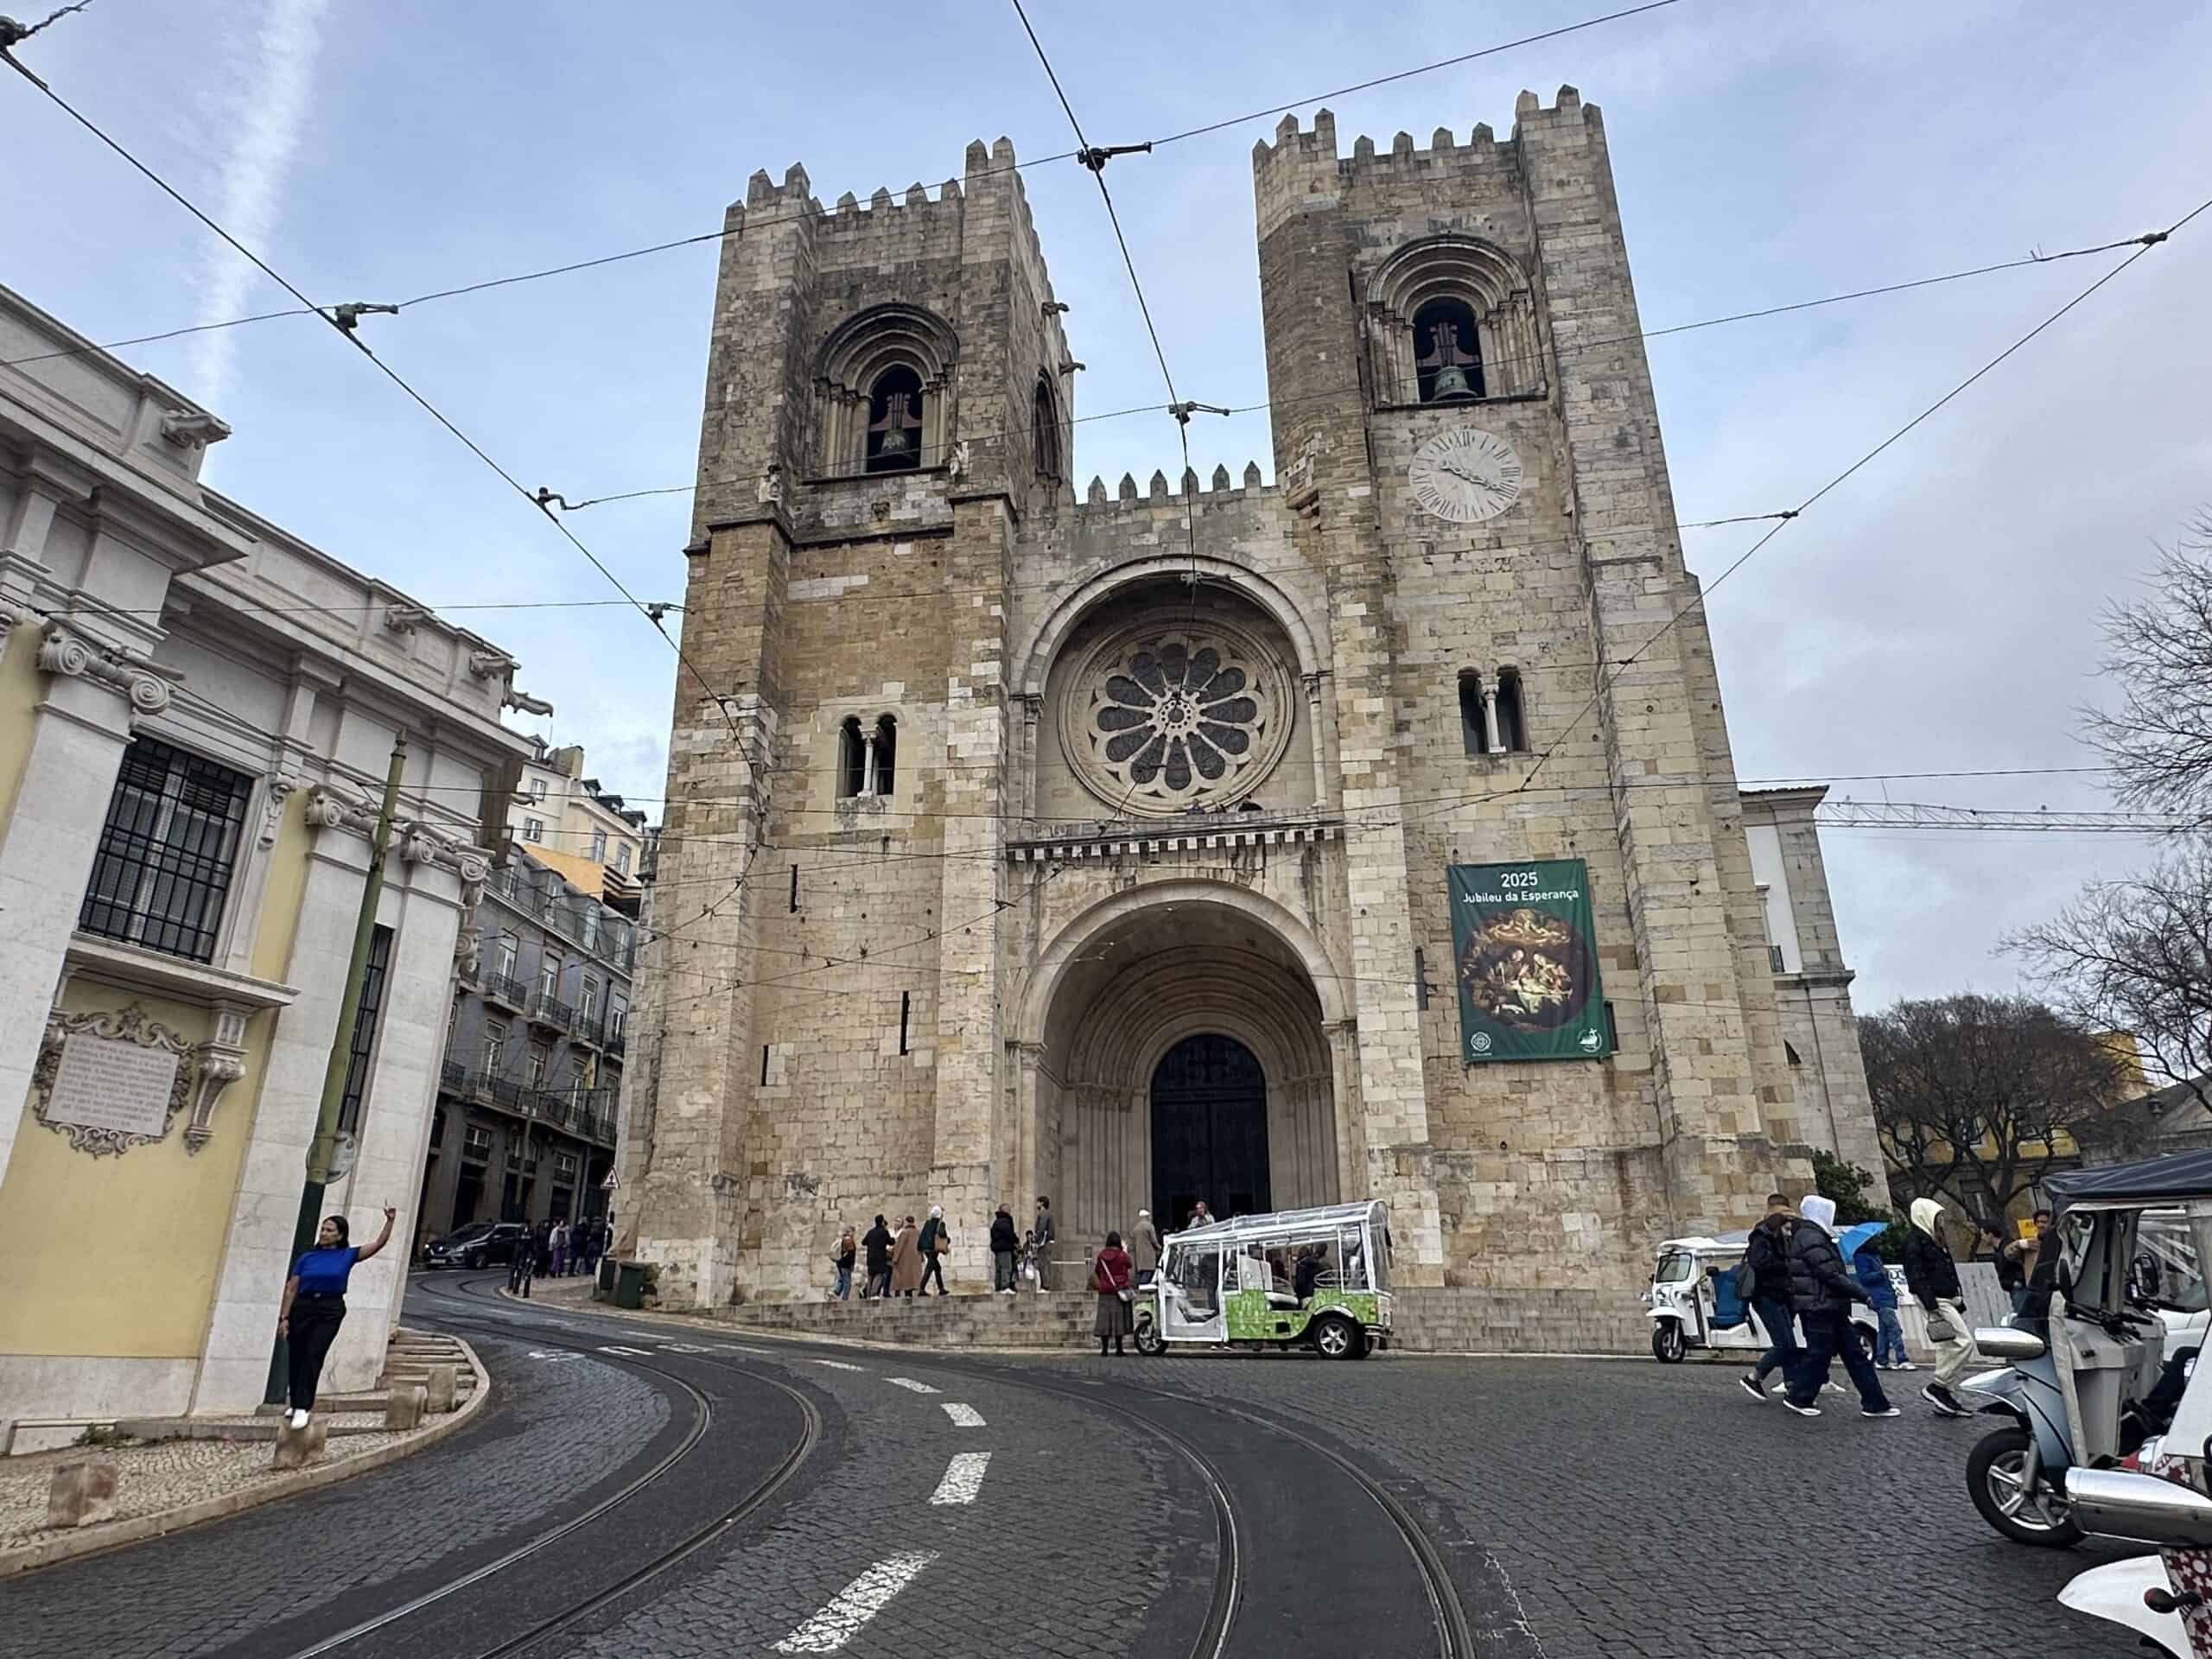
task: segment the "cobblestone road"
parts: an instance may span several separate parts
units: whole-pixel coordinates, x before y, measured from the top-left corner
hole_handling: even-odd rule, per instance
[[[1390,1476],[1446,1548],[1470,1605],[1503,1592],[1516,1601],[1545,1659],[1837,1659],[1838,1655],[1939,1656],[1949,1659],[2129,1659],[2140,1652],[2120,1628],[2063,1610],[2054,1599],[2069,1578],[2134,1550],[2091,1542],[2068,1552],[2022,1548],[1999,1539],[1973,1511],[1961,1472],[1968,1449],[1993,1420],[1939,1420],[1901,1386],[1891,1389],[1907,1414],[1887,1421],[1860,1419],[1854,1400],[1835,1399],[1818,1421],[1756,1403],[1735,1386],[1736,1368],[1631,1362],[1473,1360],[1386,1356],[1359,1364],[1327,1364],[1309,1356],[1176,1356],[1165,1359],[1009,1361],[1054,1373],[1104,1375],[1179,1394],[1236,1402],[1325,1432]]]
[[[1815,1422],[1749,1401],[1721,1367],[1382,1357],[1365,1363],[1208,1355],[1160,1360],[950,1355],[728,1340],[739,1333],[583,1311],[448,1305],[480,1344],[502,1391],[485,1421],[442,1448],[328,1492],[0,1586],[0,1649],[11,1656],[283,1659],[530,1538],[633,1477],[683,1439],[696,1391],[715,1402],[714,1431],[669,1478],[550,1550],[336,1653],[337,1659],[474,1659],[646,1564],[745,1496],[799,1432],[803,1408],[761,1379],[779,1377],[815,1405],[817,1447],[772,1505],[527,1650],[531,1659],[701,1659],[794,1649],[907,1659],[1106,1659],[1186,1653],[1215,1589],[1217,1530],[1207,1478],[1169,1433],[1205,1452],[1243,1514],[1247,1600],[1228,1651],[1236,1659],[1433,1653],[1427,1605],[1381,1510],[1340,1471],[1276,1432],[1294,1428],[1353,1459],[1409,1510],[1444,1556],[1484,1659],[1771,1659],[1771,1656],[2120,1659],[2136,1651],[2125,1634],[2057,1607],[2058,1587],[2114,1550],[2026,1551],[1998,1540],[1972,1512],[1959,1471],[1982,1422],[1863,1421],[1846,1402]],[[1351,1621],[1340,1610],[1362,1591],[1395,1606]]]

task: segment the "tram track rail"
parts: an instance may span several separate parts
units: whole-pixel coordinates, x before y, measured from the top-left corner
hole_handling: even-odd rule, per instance
[[[1328,1444],[1267,1416],[1216,1399],[1154,1389],[1141,1383],[1116,1382],[1116,1388],[1157,1400],[1236,1418],[1268,1434],[1291,1441],[1325,1460],[1352,1481],[1383,1513],[1408,1549],[1426,1592],[1436,1630],[1440,1659],[1471,1659],[1476,1650],[1474,1636],[1447,1562],[1411,1510],[1369,1471]],[[932,1357],[942,1368],[1013,1383],[1115,1412],[1178,1444],[1192,1459],[1203,1465],[1224,1512],[1234,1514],[1217,1468],[1186,1440],[1146,1415],[1100,1395],[1087,1386],[1045,1382],[1016,1370]],[[1216,1645],[1192,1649],[1217,1656],[1225,1650],[1230,1630],[1224,1622]]]
[[[803,1390],[752,1368],[696,1356],[713,1369],[737,1374],[790,1397],[801,1412],[803,1432],[782,1459],[737,1502],[613,1581],[474,1655],[473,1659],[509,1659],[567,1630],[715,1542],[768,1503],[791,1480],[821,1443],[823,1425],[820,1411]],[[696,1414],[683,1440],[641,1475],[582,1511],[495,1559],[295,1653],[289,1659],[319,1659],[394,1625],[534,1557],[604,1517],[664,1478],[697,1449],[714,1423],[714,1404],[703,1391],[671,1369],[625,1355],[630,1367],[654,1374],[690,1398]],[[488,1334],[515,1335],[510,1321],[475,1313],[464,1282],[451,1291],[423,1286],[425,1298],[453,1311],[452,1317]]]
[[[1189,1649],[1191,1659],[1222,1659],[1227,1650],[1242,1599],[1244,1569],[1242,1533],[1229,1484],[1219,1466],[1184,1434],[1138,1412],[1079,1387],[1062,1388],[970,1363],[945,1364],[941,1368],[1005,1384],[1020,1386],[1117,1415],[1170,1447],[1194,1471],[1207,1495],[1214,1515],[1217,1532],[1216,1571],[1208,1609]],[[430,1293],[432,1300],[452,1306],[485,1300],[467,1295],[465,1287]],[[507,1647],[478,1659],[502,1659],[521,1648]],[[505,1319],[474,1319],[480,1327],[496,1329]],[[520,1319],[521,1310],[505,1303],[507,1319]],[[728,1366],[752,1376],[750,1368]],[[710,1356],[691,1357],[714,1363]]]
[[[1245,1536],[1231,1483],[1219,1465],[1188,1436],[1132,1402],[1110,1396],[1095,1385],[1040,1376],[1029,1370],[931,1351],[910,1357],[912,1363],[993,1383],[1027,1389],[1117,1417],[1167,1446],[1196,1474],[1214,1513],[1217,1535],[1216,1569],[1208,1608],[1188,1649],[1192,1659],[1224,1659],[1235,1634],[1246,1586]],[[1459,1592],[1443,1554],[1414,1511],[1379,1478],[1336,1446],[1274,1417],[1221,1400],[1117,1379],[1116,1393],[1230,1417],[1319,1458],[1348,1479],[1377,1508],[1405,1548],[1427,1599],[1440,1659],[1476,1659],[1476,1640]],[[486,1319],[467,1308],[487,1299],[467,1294],[465,1285],[432,1297],[488,1330],[505,1325],[510,1336],[526,1315],[513,1303],[500,1304],[505,1313]],[[589,1611],[582,1607],[478,1659],[505,1659]],[[610,1587],[592,1604],[598,1606],[650,1578],[674,1562],[649,1563],[628,1581]],[[764,1381],[755,1370],[699,1355],[691,1358]],[[805,1343],[792,1342],[793,1358],[805,1358]],[[564,1331],[568,1322],[549,1314],[548,1322]],[[670,1327],[671,1340],[683,1340],[681,1328]]]

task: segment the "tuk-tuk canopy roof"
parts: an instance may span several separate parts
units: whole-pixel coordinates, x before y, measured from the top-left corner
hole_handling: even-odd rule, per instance
[[[2139,1202],[2145,1206],[2177,1204],[2191,1199],[2212,1199],[2212,1149],[2179,1153],[2126,1164],[2080,1169],[2049,1176],[2043,1184],[2050,1198],[2055,1218],[2076,1204],[2125,1205]]]
[[[1748,1231],[1739,1230],[1714,1236],[1693,1236],[1663,1241],[1658,1247],[1660,1253],[1679,1250],[1697,1253],[1741,1253],[1748,1243]]]
[[[1371,1218],[1376,1228],[1388,1228],[1387,1206],[1373,1200],[1237,1217],[1184,1230],[1170,1236],[1178,1243],[1297,1232],[1319,1232],[1345,1225],[1357,1225]]]

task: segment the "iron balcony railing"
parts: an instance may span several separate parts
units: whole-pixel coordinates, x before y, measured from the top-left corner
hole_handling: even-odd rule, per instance
[[[480,983],[484,995],[488,998],[499,1001],[518,1012],[526,1006],[529,993],[526,987],[518,980],[506,974],[494,971],[483,974]]]
[[[441,1065],[441,1088],[448,1092],[456,1094],[466,1093],[467,1085],[467,1068],[459,1061],[447,1060]]]
[[[567,1031],[574,1027],[576,1016],[575,1007],[541,990],[531,996],[527,1017],[535,1023]]]

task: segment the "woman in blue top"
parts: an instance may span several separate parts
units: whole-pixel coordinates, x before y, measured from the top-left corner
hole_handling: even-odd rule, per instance
[[[343,1216],[329,1216],[320,1225],[316,1248],[299,1256],[285,1285],[277,1334],[287,1342],[289,1408],[286,1421],[295,1429],[305,1427],[312,1412],[322,1364],[346,1313],[344,1295],[352,1266],[379,1253],[391,1239],[396,1211],[389,1204],[383,1208],[384,1229],[372,1243],[358,1248],[348,1245],[348,1225]]]

